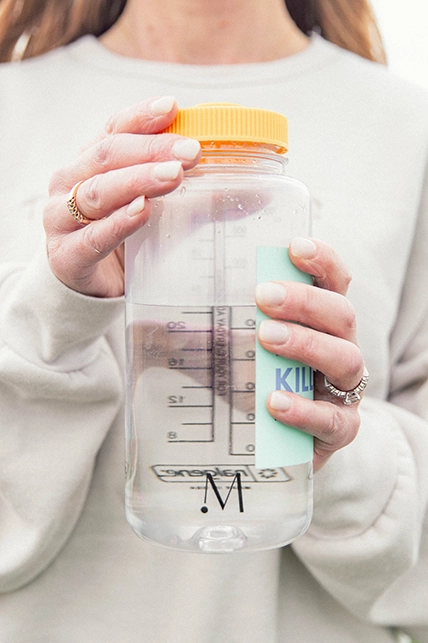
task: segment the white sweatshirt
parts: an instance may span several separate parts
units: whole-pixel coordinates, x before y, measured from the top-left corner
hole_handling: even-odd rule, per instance
[[[69,46],[33,60],[0,66],[0,594],[0,643],[386,643],[394,640],[393,626],[428,642],[428,527],[426,522],[428,493],[428,225],[426,171],[428,131],[428,101],[425,92],[391,76],[382,66],[365,61],[314,36],[308,49],[292,57],[267,63],[223,66],[193,66],[126,59],[108,52],[94,37],[86,37]],[[50,272],[45,254],[42,212],[52,171],[76,157],[80,147],[96,135],[113,112],[147,97],[174,94],[181,107],[209,101],[232,102],[279,111],[288,116],[290,128],[289,172],[307,184],[313,199],[313,235],[332,244],[345,259],[354,276],[349,296],[357,311],[359,339],[371,378],[361,407],[362,427],[354,443],[334,455],[315,477],[315,511],[309,531],[289,547],[259,553],[202,555],[172,552],[139,540],[125,521],[123,496],[124,342],[123,301],[88,298],[66,288]]]

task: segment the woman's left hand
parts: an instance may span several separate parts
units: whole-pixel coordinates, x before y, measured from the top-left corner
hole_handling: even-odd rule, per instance
[[[274,391],[268,398],[267,407],[272,416],[283,423],[314,435],[314,470],[321,468],[333,452],[349,444],[356,436],[360,423],[358,403],[345,405],[343,399],[335,396],[325,388],[324,376],[340,391],[351,391],[359,385],[364,373],[363,357],[357,343],[355,313],[351,304],[345,296],[351,279],[350,273],[334,250],[323,242],[312,239],[297,238],[290,243],[289,255],[296,267],[314,276],[314,286],[293,282],[271,282],[257,286],[256,300],[258,307],[272,319],[263,321],[260,325],[258,339],[262,346],[272,353],[302,362],[315,370],[314,402],[296,394],[283,391]]]

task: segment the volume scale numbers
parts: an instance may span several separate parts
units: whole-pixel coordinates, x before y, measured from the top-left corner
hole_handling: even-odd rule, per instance
[[[179,382],[175,379],[175,388],[167,396],[167,441],[171,443],[182,442],[212,442],[218,438],[224,439],[224,424],[227,423],[229,455],[250,455],[254,454],[255,406],[255,309],[251,306],[232,307],[181,310],[174,321],[168,321],[166,325],[174,351],[167,359],[168,369],[179,375]],[[216,347],[216,319],[222,319],[227,308],[228,321],[228,339],[226,348],[223,331]],[[225,357],[228,365],[228,386],[222,388],[218,375],[224,367]]]

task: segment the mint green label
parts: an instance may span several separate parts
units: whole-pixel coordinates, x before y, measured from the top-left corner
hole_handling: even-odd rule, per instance
[[[266,409],[266,400],[269,394],[275,390],[282,390],[296,393],[313,400],[313,373],[310,367],[299,362],[274,355],[264,349],[256,341],[256,467],[261,469],[282,467],[305,463],[313,459],[313,437],[294,428],[285,425],[275,420]],[[312,284],[311,276],[298,270],[290,261],[287,247],[258,247],[257,252],[257,283],[285,280]],[[258,328],[262,320],[269,318],[257,308],[256,321]]]

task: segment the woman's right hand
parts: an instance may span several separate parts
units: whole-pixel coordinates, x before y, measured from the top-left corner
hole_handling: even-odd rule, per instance
[[[160,134],[175,118],[178,110],[176,102],[172,97],[163,97],[143,102],[117,113],[107,124],[104,130],[96,140],[85,148],[73,163],[55,172],[50,182],[50,198],[46,207],[44,217],[49,263],[54,274],[67,286],[83,294],[99,297],[116,297],[124,294],[123,241],[146,223],[150,216],[150,198],[162,196],[174,190],[183,180],[183,171],[196,165],[200,158],[200,147],[198,141],[171,134]],[[79,211],[94,222],[84,225],[74,220],[67,207],[70,190],[82,180],[75,197]]]

